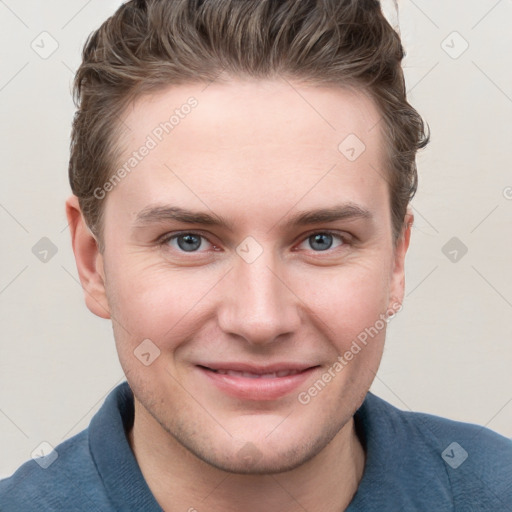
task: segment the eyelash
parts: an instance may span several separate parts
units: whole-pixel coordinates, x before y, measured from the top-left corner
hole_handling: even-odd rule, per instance
[[[337,249],[351,244],[351,240],[347,235],[343,235],[337,232],[329,230],[316,230],[306,235],[301,238],[299,245],[306,241],[314,235],[321,234],[330,235],[340,240],[343,244],[333,249],[329,248],[323,251],[315,251],[311,249],[312,252],[316,254],[323,254],[325,253],[330,254]],[[183,231],[178,233],[166,234],[157,241],[158,245],[162,247],[167,245],[172,240],[184,235],[195,235],[207,241],[216,248],[216,245],[209,241],[207,236],[201,232],[193,231]],[[187,251],[179,250],[177,251],[183,254],[201,254],[201,251]]]

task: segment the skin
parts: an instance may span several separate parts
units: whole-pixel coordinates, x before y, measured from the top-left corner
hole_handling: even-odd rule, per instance
[[[232,81],[226,83],[179,86],[136,100],[123,116],[128,129],[121,140],[126,156],[141,146],[153,129],[192,95],[199,103],[104,199],[104,253],[100,253],[95,239],[83,220],[76,197],[69,198],[66,206],[76,261],[88,308],[99,317],[112,319],[118,356],[135,397],[135,422],[128,439],[151,491],[164,510],[253,511],[343,511],[354,495],[363,473],[366,456],[354,428],[353,414],[362,403],[380,364],[385,336],[385,327],[306,406],[298,401],[299,392],[307,391],[349,348],[356,337],[390,308],[403,300],[404,264],[413,218],[409,210],[400,239],[393,241],[388,185],[385,179],[383,137],[378,127],[379,113],[373,102],[360,92],[281,81]],[[302,386],[279,399],[263,401],[233,398],[212,385],[196,365],[205,361],[241,361],[262,365],[290,360],[317,367]],[[217,215],[231,223],[230,228],[165,220],[136,226],[139,212],[155,204],[189,209]],[[298,212],[331,207],[349,202],[369,211],[372,218],[354,218],[287,227],[285,223]],[[176,239],[158,244],[161,236],[192,231],[205,237],[195,253],[182,250]],[[352,163],[337,148],[349,133],[363,141],[367,149]],[[161,354],[147,367],[133,353],[144,339],[151,339]],[[250,264],[237,254],[237,246],[249,236],[258,242],[262,254]],[[326,230],[333,231],[332,246],[322,252],[309,236]]]

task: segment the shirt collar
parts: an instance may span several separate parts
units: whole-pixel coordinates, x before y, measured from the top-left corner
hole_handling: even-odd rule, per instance
[[[130,512],[138,512],[142,509],[146,512],[163,512],[151,492],[136,461],[127,439],[126,433],[132,428],[134,419],[134,407],[133,394],[127,382],[123,382],[108,395],[103,405],[91,421],[89,428],[89,442],[90,450],[98,471],[105,487],[106,492],[115,509]]]

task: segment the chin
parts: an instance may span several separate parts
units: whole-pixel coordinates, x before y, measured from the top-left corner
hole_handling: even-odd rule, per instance
[[[272,453],[266,453],[259,450],[251,443],[247,443],[242,449],[235,453],[230,457],[208,453],[203,456],[196,454],[205,462],[211,466],[228,473],[243,475],[262,475],[277,474],[290,471],[302,465],[315,456],[317,452],[308,450],[294,448],[288,451],[282,451],[277,453],[273,449]]]
[[[318,428],[317,437],[311,437],[311,430],[290,425],[293,430],[273,436],[262,436],[251,440],[249,435],[242,441],[238,436],[228,439],[196,438],[182,434],[175,437],[183,447],[205,463],[220,470],[234,474],[249,475],[278,474],[296,469],[315,457],[323,450],[342,428],[336,425],[324,425]],[[300,437],[291,433],[309,432],[308,437]]]

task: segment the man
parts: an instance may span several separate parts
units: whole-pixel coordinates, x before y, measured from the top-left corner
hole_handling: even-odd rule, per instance
[[[86,430],[55,448],[59,458],[45,465],[30,461],[0,485],[0,510],[288,511],[512,510],[512,443],[487,429],[425,414],[402,412],[368,392],[381,360],[387,322],[400,311],[404,293],[404,263],[414,217],[407,207],[417,187],[415,152],[428,143],[421,118],[405,99],[401,42],[374,0],[133,0],[126,3],[87,41],[75,86],[78,108],[73,127],[70,167],[71,196],[66,204],[75,256],[87,306],[95,315],[112,320],[117,349],[127,380],[110,394]]]

